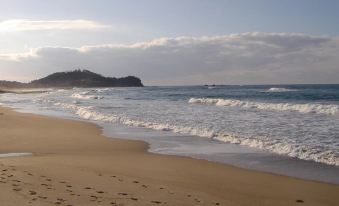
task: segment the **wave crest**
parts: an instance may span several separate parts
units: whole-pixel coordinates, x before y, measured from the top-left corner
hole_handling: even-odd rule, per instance
[[[89,92],[82,92],[80,93],[75,93],[71,95],[72,98],[81,99],[103,99],[103,97],[101,96],[93,95],[89,95]]]
[[[239,137],[234,135],[221,133],[211,130],[213,129],[200,128],[189,126],[178,125],[167,123],[157,123],[149,121],[138,120],[132,119],[126,116],[120,116],[113,114],[106,114],[95,111],[93,107],[87,106],[79,106],[71,104],[61,103],[55,103],[54,105],[70,110],[75,114],[84,119],[104,122],[113,123],[120,123],[128,126],[141,127],[157,130],[165,131],[169,131],[177,133],[197,136],[211,138],[224,142],[243,145],[261,149],[279,154],[287,155],[291,157],[294,157],[305,160],[309,160],[339,166],[339,158],[335,151],[329,150],[325,151],[319,148],[311,146],[294,144],[282,141],[278,141],[265,137]]]
[[[284,111],[296,111],[302,113],[313,113],[331,115],[335,115],[339,114],[339,105],[329,104],[328,105],[322,104],[308,104],[280,103],[272,103],[258,102],[246,101],[231,99],[209,98],[190,98],[188,102],[192,104],[213,104],[219,106],[229,106],[246,108],[255,109],[265,110]]]
[[[297,91],[299,90],[293,89],[291,89],[279,87],[273,87],[269,89],[265,92],[286,92]]]

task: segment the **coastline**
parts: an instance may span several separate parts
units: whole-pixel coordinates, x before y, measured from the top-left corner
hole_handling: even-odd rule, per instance
[[[31,114],[19,113],[7,108],[0,107],[0,153],[33,153],[33,156],[0,158],[1,180],[0,186],[1,190],[0,201],[9,203],[5,205],[137,205],[283,205],[298,205],[302,203],[306,205],[336,205],[338,201],[339,186],[330,184],[304,180],[238,168],[231,166],[192,158],[154,154],[147,152],[148,144],[144,142],[109,138],[104,137],[100,128],[94,124],[71,120],[67,120]]]

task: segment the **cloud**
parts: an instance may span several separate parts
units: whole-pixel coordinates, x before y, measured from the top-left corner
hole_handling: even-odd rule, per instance
[[[24,73],[30,76],[42,76],[51,72],[68,70],[80,67],[113,76],[137,75],[143,79],[147,85],[174,84],[203,84],[207,83],[226,84],[251,84],[274,83],[339,83],[339,39],[335,37],[310,36],[305,34],[277,33],[242,33],[220,36],[161,38],[150,41],[131,44],[112,44],[88,46],[77,48],[68,48],[50,47],[36,48],[26,53],[0,55],[0,68],[9,68],[21,75]]]
[[[8,20],[0,22],[0,31],[10,32],[13,31],[28,31],[51,30],[77,30],[81,29],[88,30],[108,28],[109,26],[94,21],[78,19],[79,20],[38,20],[18,19],[14,19],[12,20]]]

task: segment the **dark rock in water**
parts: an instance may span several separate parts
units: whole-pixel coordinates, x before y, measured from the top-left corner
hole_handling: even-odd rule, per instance
[[[88,70],[75,70],[68,72],[60,72],[52,74],[40,79],[27,83],[0,81],[0,87],[21,88],[36,88],[41,87],[39,88],[50,87],[142,87],[143,85],[140,79],[134,76],[130,76],[119,78],[109,77],[105,77],[99,74],[97,74]]]

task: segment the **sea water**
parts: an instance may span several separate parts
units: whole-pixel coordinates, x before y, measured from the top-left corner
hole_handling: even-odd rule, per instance
[[[150,151],[160,153],[195,157],[234,165],[249,168],[294,176],[339,183],[339,85],[272,85],[242,86],[206,86],[122,88],[76,88],[64,90],[56,89],[41,93],[27,94],[0,94],[0,103],[25,111],[36,112],[82,119],[94,122],[102,126],[107,135],[144,140],[151,143]]]

